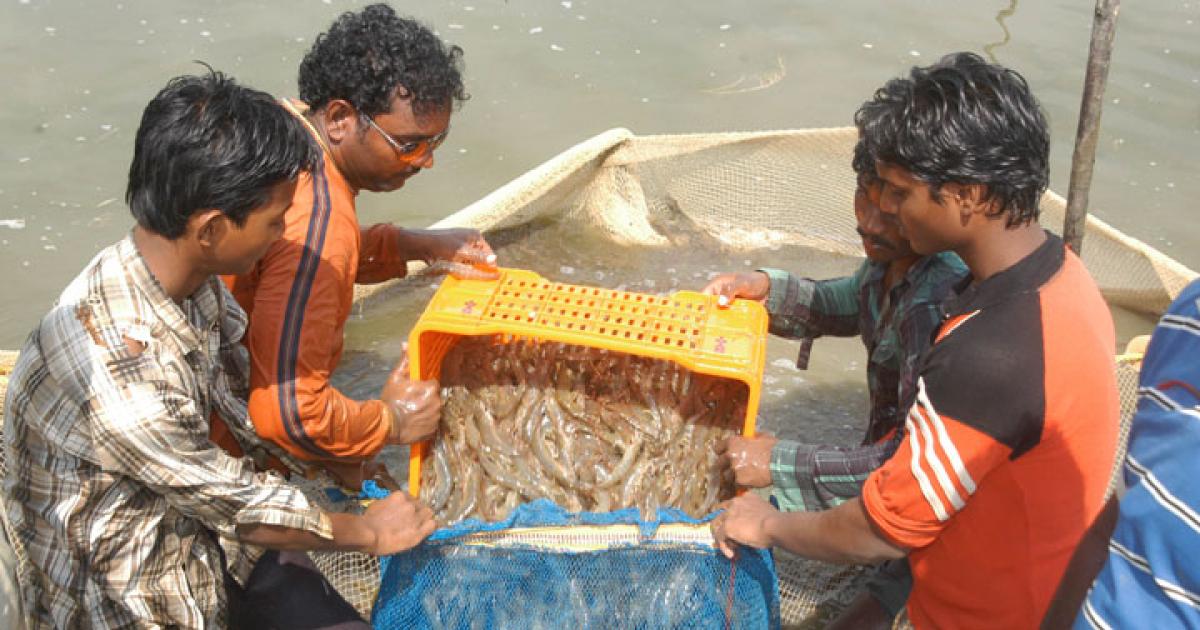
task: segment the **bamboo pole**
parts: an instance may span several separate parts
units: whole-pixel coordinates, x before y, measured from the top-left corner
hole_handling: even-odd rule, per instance
[[[1082,241],[1085,229],[1089,193],[1092,177],[1104,95],[1117,19],[1120,8],[1120,0],[1097,0],[1083,91],[1063,229],[1064,240],[1078,254],[1082,254]]]

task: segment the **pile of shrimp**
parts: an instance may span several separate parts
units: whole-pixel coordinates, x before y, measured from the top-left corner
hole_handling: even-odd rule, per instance
[[[523,340],[499,343],[491,336],[462,338],[443,358],[441,376],[443,407],[441,427],[423,464],[421,498],[430,505],[441,522],[449,524],[468,518],[501,521],[517,505],[545,497],[572,511],[607,511],[636,506],[650,520],[658,507],[677,507],[698,518],[734,493],[732,484],[719,473],[714,444],[742,429],[748,389],[741,382],[694,373],[671,362],[579,346]]]

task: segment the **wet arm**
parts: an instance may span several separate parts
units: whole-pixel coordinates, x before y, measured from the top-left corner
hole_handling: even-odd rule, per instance
[[[829,510],[818,512],[777,513],[769,519],[765,527],[772,546],[776,546],[805,557],[823,561],[845,564],[875,564],[886,560],[902,558],[907,552],[887,540],[875,529],[859,499],[855,498]]]

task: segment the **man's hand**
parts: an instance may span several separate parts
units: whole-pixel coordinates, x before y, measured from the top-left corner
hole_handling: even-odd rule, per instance
[[[389,444],[412,444],[432,437],[436,431],[440,417],[441,402],[437,380],[412,381],[409,377],[409,366],[406,348],[402,357],[390,375],[381,392],[380,398],[389,411],[392,424],[389,436]]]
[[[768,297],[770,289],[770,280],[768,275],[760,271],[750,272],[726,273],[716,277],[707,284],[702,291],[705,294],[718,296],[718,305],[723,306],[729,306],[735,298],[749,299],[761,302]]]
[[[491,247],[478,230],[467,228],[450,228],[430,230],[407,230],[406,235],[409,240],[412,253],[430,266],[431,271],[449,273],[457,277],[469,279],[489,279],[497,277],[496,256]]]
[[[371,502],[362,516],[365,527],[374,535],[374,544],[370,546],[368,553],[379,556],[394,554],[413,548],[433,532],[436,526],[431,509],[403,492],[393,492],[385,498]]]
[[[718,465],[723,478],[732,477],[737,486],[753,488],[768,487],[772,482],[770,467],[771,452],[779,440],[769,433],[761,433],[753,437],[734,436],[716,444],[715,449],[719,457]]]
[[[741,544],[757,548],[767,548],[776,544],[770,531],[773,523],[782,514],[764,499],[753,493],[746,493],[741,496],[716,506],[725,510],[712,521],[710,526],[717,546],[727,558],[733,559],[736,554],[735,544]]]

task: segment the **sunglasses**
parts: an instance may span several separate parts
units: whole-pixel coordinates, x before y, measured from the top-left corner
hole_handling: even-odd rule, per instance
[[[437,149],[444,142],[449,131],[449,127],[441,133],[431,137],[415,141],[400,143],[384,130],[369,116],[363,116],[369,125],[377,131],[397,153],[400,157],[409,160],[415,160]]]

